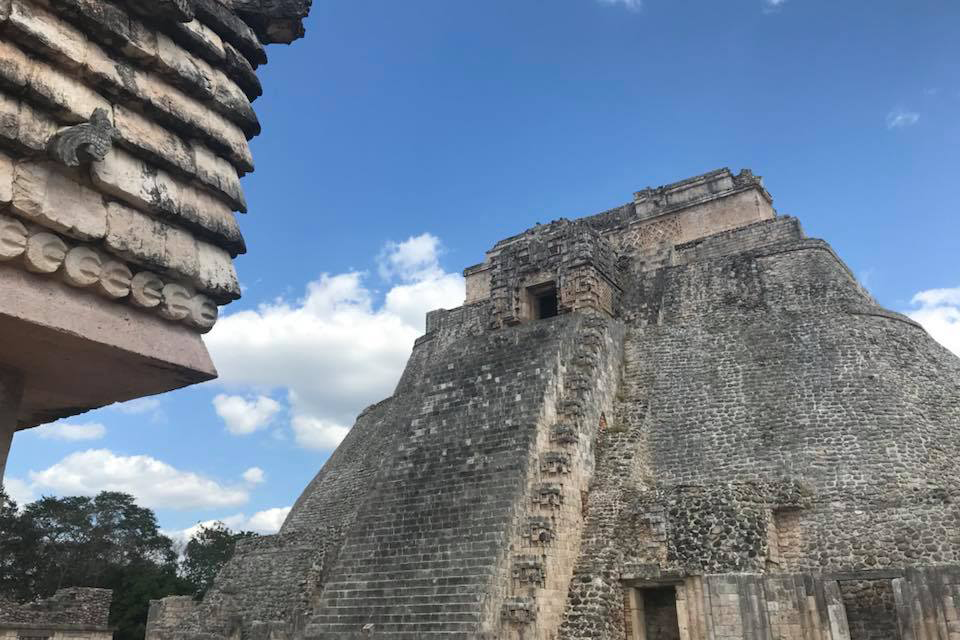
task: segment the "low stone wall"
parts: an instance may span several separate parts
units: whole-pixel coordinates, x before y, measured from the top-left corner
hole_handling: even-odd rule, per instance
[[[61,628],[68,631],[72,628],[85,631],[108,631],[108,621],[113,592],[107,589],[85,588],[69,588],[58,590],[52,597],[23,604],[0,600],[0,638],[5,638],[4,634],[16,637],[17,629],[48,628]]]

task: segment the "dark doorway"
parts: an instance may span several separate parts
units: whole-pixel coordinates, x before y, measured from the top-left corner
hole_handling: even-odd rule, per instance
[[[535,319],[542,319],[554,317],[558,315],[558,304],[557,291],[555,285],[549,284],[530,291],[533,301]]]
[[[645,632],[645,640],[680,640],[680,635],[676,605],[676,589],[672,587],[642,589]]]

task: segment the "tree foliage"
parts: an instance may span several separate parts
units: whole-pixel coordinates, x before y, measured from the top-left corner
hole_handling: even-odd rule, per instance
[[[233,554],[237,541],[241,539],[256,536],[251,532],[232,532],[221,523],[217,522],[210,526],[201,526],[200,530],[190,540],[186,546],[181,566],[182,574],[189,582],[197,587],[198,593],[202,596],[212,585],[213,581],[220,569]]]
[[[50,596],[58,589],[69,587],[95,587],[112,589],[114,593],[109,623],[117,628],[115,640],[141,640],[144,636],[149,601],[171,595],[192,595],[199,597],[208,589],[219,570],[232,554],[237,540],[254,535],[248,532],[233,533],[220,523],[204,528],[187,545],[181,559],[172,539],[161,533],[152,510],[138,506],[132,496],[117,492],[102,492],[94,497],[45,497],[21,508],[0,488],[0,596],[22,602]]]

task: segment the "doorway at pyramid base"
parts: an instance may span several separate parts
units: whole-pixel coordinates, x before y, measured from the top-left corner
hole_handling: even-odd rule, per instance
[[[482,263],[466,270],[467,303],[455,309],[431,312],[392,397],[368,408],[297,501],[278,534],[242,541],[202,602],[168,598],[152,606],[147,640],[362,640],[576,640],[786,638],[799,640],[954,639],[960,547],[960,388],[960,361],[908,317],[880,308],[825,241],[805,237],[796,218],[776,215],[757,176],[721,170],[636,194],[632,203],[594,216],[539,225],[494,245]]]

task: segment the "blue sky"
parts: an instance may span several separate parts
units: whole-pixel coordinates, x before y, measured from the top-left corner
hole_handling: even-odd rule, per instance
[[[629,201],[634,191],[725,166],[762,174],[780,213],[798,216],[809,235],[828,239],[884,306],[913,313],[944,343],[960,352],[960,220],[956,190],[960,182],[960,4],[944,1],[706,0],[490,0],[485,2],[316,0],[305,41],[270,49],[270,64],[260,71],[266,94],[255,103],[265,132],[252,143],[258,171],[244,179],[251,212],[240,219],[251,252],[237,262],[246,296],[226,309],[208,343],[223,377],[221,381],[121,407],[110,408],[16,435],[6,482],[21,497],[124,488],[155,509],[170,532],[218,517],[232,526],[272,530],[363,406],[389,395],[428,308],[458,305],[462,298],[461,268],[479,262],[492,243],[538,222],[589,214]]]

